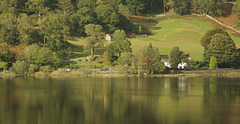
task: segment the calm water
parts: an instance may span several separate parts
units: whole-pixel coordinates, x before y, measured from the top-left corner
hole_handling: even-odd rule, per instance
[[[240,123],[240,78],[183,78],[89,78],[67,79],[26,79],[22,78],[10,79],[0,79],[0,124],[220,124],[218,123],[227,124]]]

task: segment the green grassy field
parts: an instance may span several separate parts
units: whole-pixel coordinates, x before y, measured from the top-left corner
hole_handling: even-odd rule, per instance
[[[190,54],[191,58],[195,60],[203,60],[203,50],[204,50],[200,43],[201,39],[208,30],[213,29],[211,22],[204,21],[200,20],[197,20],[187,19],[189,17],[186,17],[186,19],[171,19],[164,20],[160,20],[158,24],[152,27],[151,28],[154,33],[158,33],[156,35],[147,37],[139,38],[131,38],[130,40],[132,43],[133,52],[137,52],[138,50],[143,48],[149,44],[150,42],[154,45],[152,46],[159,48],[160,54],[164,55],[168,55],[170,50],[175,46],[179,46],[181,50],[182,50]],[[232,35],[232,39],[234,40],[238,47],[239,47],[240,43],[240,38],[238,37],[233,37]],[[234,33],[230,31],[229,31],[228,30],[229,34]]]
[[[200,19],[204,17],[176,17],[172,18],[167,18],[156,21],[149,21],[149,20],[145,22],[143,21],[135,20],[133,21],[143,26],[148,28],[154,35],[151,35],[147,37],[132,38],[128,39],[131,41],[132,45],[133,53],[135,53],[139,50],[149,45],[150,41],[151,42],[153,46],[159,48],[160,54],[163,55],[168,55],[170,50],[175,46],[179,46],[181,50],[182,50],[190,54],[191,58],[196,61],[199,60],[203,60],[203,48],[200,43],[201,39],[208,30],[213,29],[212,23],[207,21],[202,20]],[[86,39],[75,37],[74,37],[69,40],[69,42],[75,45],[84,45],[84,40]],[[238,47],[240,47],[240,37],[236,37],[232,36],[232,38]],[[226,31],[231,35],[231,34],[235,32],[230,31]]]

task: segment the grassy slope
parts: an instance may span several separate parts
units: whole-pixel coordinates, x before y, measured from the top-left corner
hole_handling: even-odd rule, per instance
[[[149,44],[151,42],[154,46],[159,48],[161,54],[166,55],[168,55],[171,48],[175,46],[179,46],[181,50],[182,50],[190,54],[191,57],[195,60],[203,60],[203,48],[200,43],[201,39],[208,30],[213,29],[211,22],[204,21],[200,20],[194,20],[194,17],[187,17],[184,19],[170,19],[159,21],[159,23],[151,28],[154,33],[157,33],[157,35],[141,38],[134,38],[130,39],[132,43],[133,52],[137,52],[139,48],[140,49],[143,48]],[[240,38],[238,37],[233,37],[232,35],[232,38],[236,43],[239,48],[240,42]],[[228,31],[230,34],[234,32]]]
[[[150,29],[154,35],[148,37],[136,38],[130,38],[129,40],[131,41],[133,50],[134,53],[143,48],[149,45],[150,41],[152,43],[154,47],[158,47],[162,55],[168,55],[170,50],[171,49],[175,46],[179,46],[181,50],[182,50],[190,54],[191,57],[195,60],[203,60],[203,47],[201,47],[200,43],[201,39],[208,30],[213,29],[212,23],[208,21],[204,21],[199,17],[173,17],[175,18],[170,18],[164,19],[157,21],[152,21],[146,20],[148,21],[140,20],[135,20],[133,21],[141,25]],[[68,41],[72,44],[75,45],[80,46],[84,45],[85,38],[73,37]],[[240,37],[236,37],[232,36],[232,38],[238,47],[240,47]],[[227,30],[230,35],[234,32]],[[81,56],[83,55],[79,55],[79,57]]]

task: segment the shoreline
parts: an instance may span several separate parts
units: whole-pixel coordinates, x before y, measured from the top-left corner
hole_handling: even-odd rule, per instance
[[[5,72],[0,73],[0,77],[3,78],[12,78],[25,76],[26,77],[45,78],[72,78],[89,77],[135,77],[152,78],[156,78],[175,77],[240,77],[240,72],[220,72],[198,73],[184,73],[166,74],[145,74],[141,75],[135,74],[114,73],[86,73],[75,71],[65,72],[67,71],[63,72],[54,71],[54,72],[47,73],[41,72],[37,72],[33,74],[22,75],[13,73],[3,73]]]

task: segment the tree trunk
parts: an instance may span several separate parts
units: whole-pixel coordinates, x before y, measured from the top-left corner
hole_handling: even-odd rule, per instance
[[[121,52],[119,52],[119,57],[121,57]]]
[[[94,47],[92,47],[91,50],[91,56],[93,59],[94,51]]]

